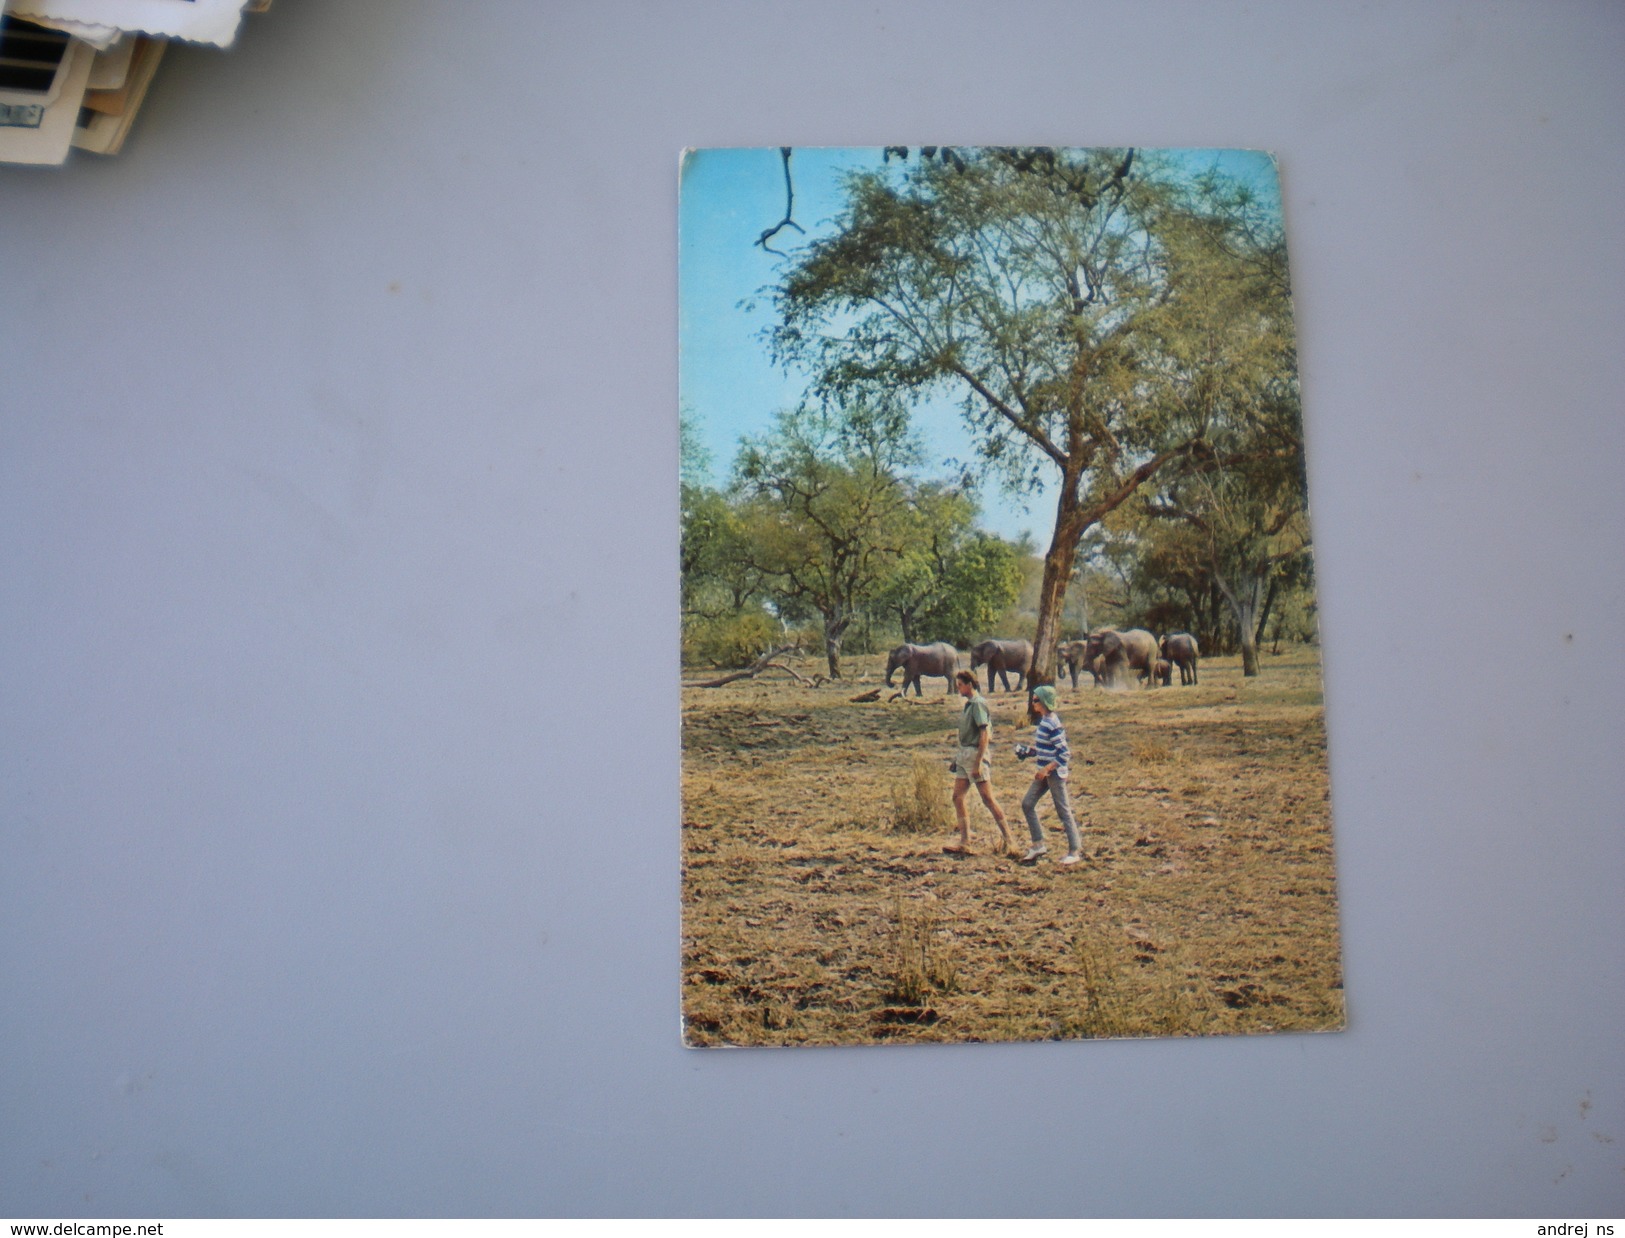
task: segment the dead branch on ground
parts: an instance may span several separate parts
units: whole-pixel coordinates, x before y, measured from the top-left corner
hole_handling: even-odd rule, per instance
[[[812,679],[806,678],[787,665],[772,660],[783,654],[800,650],[798,645],[789,645],[775,649],[764,655],[749,667],[712,680],[684,683],[683,687],[715,688],[746,678],[754,678],[768,670],[783,670],[805,686],[816,687],[823,681],[823,676],[816,676]]]

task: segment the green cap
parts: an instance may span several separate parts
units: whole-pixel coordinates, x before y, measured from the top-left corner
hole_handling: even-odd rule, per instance
[[[1056,704],[1056,694],[1054,688],[1049,685],[1041,685],[1032,691],[1032,697],[1043,704],[1046,710],[1054,711]]]

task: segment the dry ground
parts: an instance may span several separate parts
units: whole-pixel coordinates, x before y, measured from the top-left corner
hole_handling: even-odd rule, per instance
[[[843,682],[808,689],[777,672],[717,689],[683,689],[683,1014],[690,1044],[810,1044],[1236,1033],[1340,1028],[1343,1006],[1318,650],[1297,647],[1263,659],[1263,675],[1245,681],[1236,658],[1204,660],[1197,686],[1117,691],[1062,685],[1059,706],[1073,752],[1072,800],[1084,837],[1086,862],[1070,869],[1054,864],[1066,846],[1047,798],[1039,806],[1051,853],[1032,868],[998,852],[996,827],[972,794],[973,857],[950,857],[951,814],[935,833],[899,833],[892,827],[897,801],[909,802],[917,759],[946,796],[959,700],[928,679],[923,699],[854,704],[848,698],[881,683],[882,658],[846,659]],[[1027,842],[1019,804],[1032,770],[1010,754],[1014,742],[1031,739],[1022,693],[993,692],[995,788],[1018,842]]]

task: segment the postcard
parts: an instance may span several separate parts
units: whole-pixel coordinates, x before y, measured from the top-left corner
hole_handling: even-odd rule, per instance
[[[120,87],[116,90],[87,91],[74,131],[73,146],[100,154],[114,155],[119,152],[132,127],[154,77],[167,45],[164,40],[135,37],[132,57]]]
[[[35,164],[59,164],[66,158],[73,138],[74,126],[95,56],[93,49],[74,38],[6,16],[0,16],[0,162]]]
[[[1314,575],[1292,303],[1277,166],[1268,154],[1244,150],[901,146],[689,150],[681,160],[680,229],[682,1035],[689,1046],[1058,1040],[1336,1030],[1345,1023]]]

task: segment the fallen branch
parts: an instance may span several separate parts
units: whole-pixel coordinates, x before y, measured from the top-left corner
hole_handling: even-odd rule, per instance
[[[824,681],[824,676],[816,675],[810,679],[802,675],[792,668],[782,663],[773,663],[763,669],[777,669],[785,671],[793,677],[796,681],[804,686],[816,687]]]
[[[768,669],[778,669],[787,671],[803,683],[808,682],[784,664],[772,662],[774,658],[797,649],[796,644],[775,649],[764,655],[748,668],[708,681],[685,683],[683,687],[715,688],[746,678],[755,678]]]

